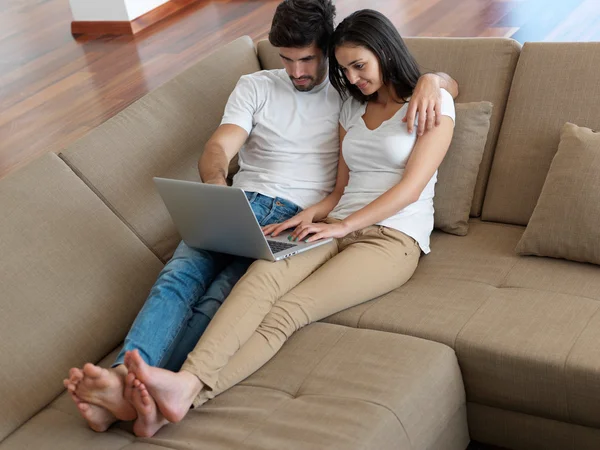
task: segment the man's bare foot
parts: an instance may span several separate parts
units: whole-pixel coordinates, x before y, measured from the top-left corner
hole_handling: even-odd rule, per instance
[[[127,373],[127,369],[122,365],[110,369],[106,369],[87,363],[83,368],[83,377],[77,384],[74,393],[85,403],[105,409],[112,415],[118,419],[126,421],[133,420],[138,416],[135,409],[124,397],[125,377]]]
[[[105,432],[117,419],[114,415],[104,408],[85,402],[78,398],[76,394],[70,391],[69,393],[75,404],[79,412],[86,421],[91,429],[97,432]]]
[[[77,386],[84,376],[83,371],[78,368],[71,368],[69,374],[69,378],[65,379],[63,383],[82,417],[87,421],[90,428],[95,431],[100,432],[104,432],[117,420],[115,416],[107,410],[101,407],[82,401],[75,393]]]
[[[144,384],[135,378],[135,374],[131,371],[126,378],[126,384],[125,395],[126,399],[132,403],[136,410],[138,415],[133,427],[134,434],[139,437],[151,437],[155,435],[157,431],[169,423],[158,409],[156,403],[147,390]]]
[[[69,392],[75,392],[77,384],[83,379],[83,371],[78,368],[71,368],[69,372],[69,377],[63,380],[63,385],[64,383],[65,388],[69,390]]]
[[[129,371],[135,374],[135,378],[141,382],[149,394],[154,400],[160,411],[169,422],[179,422],[184,418],[203,386],[199,379],[191,373],[183,371],[176,373],[163,369],[150,366],[144,362],[137,350],[131,352],[127,352],[125,362]]]

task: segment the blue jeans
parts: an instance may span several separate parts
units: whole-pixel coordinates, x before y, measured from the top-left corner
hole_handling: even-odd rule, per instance
[[[166,368],[173,371],[178,371],[188,355],[192,351],[211,320],[238,280],[242,277],[253,260],[219,253],[191,248],[182,241],[179,245],[170,261],[165,265],[124,341],[124,346],[112,367],[123,364],[125,352],[138,349],[142,357],[149,365]],[[286,200],[279,198],[272,198],[248,191],[246,195],[255,215],[261,226],[284,221],[301,211],[300,207]]]

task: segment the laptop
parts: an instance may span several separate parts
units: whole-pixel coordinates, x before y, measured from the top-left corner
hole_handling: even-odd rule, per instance
[[[319,240],[311,243],[291,242],[287,239],[291,231],[283,232],[278,236],[266,238],[242,189],[230,187],[206,184],[199,182],[177,180],[154,177],[154,182],[184,242],[191,247],[250,258],[277,261],[317,247],[331,241],[331,238]]]

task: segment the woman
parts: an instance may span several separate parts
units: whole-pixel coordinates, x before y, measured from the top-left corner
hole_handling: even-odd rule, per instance
[[[340,118],[340,154],[336,187],[333,193],[320,202],[281,224],[266,227],[263,232],[276,235],[285,229],[295,227],[292,239],[311,241],[332,236],[334,241],[277,263],[256,261],[238,283],[179,372],[175,373],[147,366],[136,351],[127,354],[126,364],[130,372],[128,380],[139,388],[148,410],[146,420],[153,423],[153,431],[166,423],[182,420],[191,405],[198,406],[244,379],[265,364],[279,349],[290,335],[303,326],[391,291],[409,280],[417,266],[421,252],[429,253],[429,239],[433,226],[433,198],[437,170],[445,155],[453,134],[454,107],[451,95],[443,90],[440,125],[420,137],[409,134],[397,116],[407,105],[419,77],[418,67],[392,23],[380,13],[363,9],[346,18],[335,30],[331,44],[329,74],[332,84],[346,99]]]

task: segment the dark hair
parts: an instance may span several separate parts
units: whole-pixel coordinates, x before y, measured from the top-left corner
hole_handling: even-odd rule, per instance
[[[331,83],[345,100],[348,93],[353,97],[363,103],[377,97],[377,92],[367,97],[358,88],[350,83],[343,72],[335,57],[335,48],[347,44],[365,47],[376,55],[378,60],[384,84],[392,84],[398,97],[405,102],[411,96],[420,76],[420,71],[417,63],[408,50],[398,31],[388,18],[375,10],[365,9],[356,12],[344,19],[336,28],[330,42],[329,75]]]
[[[329,41],[334,29],[335,7],[330,0],[285,0],[276,7],[269,36],[269,42],[276,47],[288,47],[297,48],[311,46],[314,42],[323,52],[324,56],[327,56]]]

